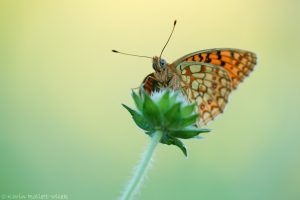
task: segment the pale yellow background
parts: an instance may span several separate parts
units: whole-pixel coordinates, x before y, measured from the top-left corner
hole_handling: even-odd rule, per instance
[[[174,18],[179,21],[172,39],[164,54],[165,59],[170,62],[187,53],[202,49],[221,47],[240,48],[256,52],[259,58],[258,65],[251,75],[232,95],[225,114],[209,125],[213,132],[204,140],[186,140],[189,156],[186,160],[177,148],[159,144],[152,169],[138,199],[166,199],[179,200],[183,199],[230,200],[295,200],[300,199],[300,130],[299,126],[300,112],[299,65],[300,49],[300,3],[296,0],[241,1],[237,0],[186,1],[143,1],[139,0],[115,1],[104,0],[100,1],[6,1],[0,0],[0,194],[67,194],[70,200],[117,199],[149,139],[133,123],[128,113],[121,107],[121,102],[133,106],[130,96],[131,88],[137,87],[146,75],[152,72],[150,60],[119,55],[111,53],[111,48],[151,56],[158,55],[169,34]]]

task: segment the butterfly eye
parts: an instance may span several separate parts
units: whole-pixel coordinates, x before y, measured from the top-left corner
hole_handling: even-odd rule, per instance
[[[160,66],[164,68],[166,65],[166,61],[164,59],[160,59]]]

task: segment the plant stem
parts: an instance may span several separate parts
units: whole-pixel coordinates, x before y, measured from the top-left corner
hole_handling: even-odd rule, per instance
[[[144,178],[147,173],[152,156],[155,149],[157,145],[160,141],[162,137],[163,133],[160,131],[156,131],[152,136],[147,148],[142,157],[142,158],[140,162],[137,166],[133,176],[131,179],[123,192],[122,197],[121,195],[120,200],[131,200],[135,194],[139,191],[141,184]]]

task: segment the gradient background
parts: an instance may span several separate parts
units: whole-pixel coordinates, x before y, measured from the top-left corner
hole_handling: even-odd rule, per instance
[[[265,200],[300,199],[300,109],[299,68],[300,2],[296,0],[241,1],[237,0],[185,1],[135,0],[119,1],[6,1],[0,0],[0,190],[0,194],[67,194],[70,200],[117,199],[149,140],[133,123],[128,113],[121,106],[121,102],[133,106],[130,96],[130,89],[138,86],[146,75],[152,72],[150,60],[113,54],[110,49],[115,49],[152,56],[158,55],[171,30],[174,18],[178,20],[176,31],[164,54],[164,58],[170,62],[185,54],[202,49],[221,47],[241,48],[256,52],[259,58],[258,65],[252,75],[232,95],[224,115],[208,126],[213,130],[204,141],[187,140],[189,158],[185,158],[177,148],[164,145],[158,145],[153,166],[139,196],[142,200],[159,199],[207,199],[246,200],[261,199]]]

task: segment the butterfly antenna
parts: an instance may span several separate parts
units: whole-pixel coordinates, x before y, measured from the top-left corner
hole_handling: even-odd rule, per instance
[[[166,43],[163,48],[159,57],[160,59],[162,55],[162,54],[170,39],[174,31],[176,23],[177,23],[177,20],[175,20],[173,26],[171,33]]]
[[[112,50],[113,53],[117,53],[125,55],[133,56],[137,57],[141,57],[153,59],[152,57],[139,55],[133,54],[124,53],[116,50]]]

